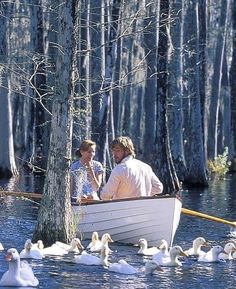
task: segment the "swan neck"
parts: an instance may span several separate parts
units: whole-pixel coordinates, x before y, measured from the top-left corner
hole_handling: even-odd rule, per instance
[[[9,262],[9,273],[13,274],[14,275],[18,275],[20,271],[20,260],[19,259]]]

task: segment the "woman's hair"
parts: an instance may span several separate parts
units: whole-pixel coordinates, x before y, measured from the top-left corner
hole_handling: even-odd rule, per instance
[[[94,141],[90,140],[84,140],[80,145],[80,147],[76,150],[75,154],[80,158],[82,156],[80,151],[82,150],[83,151],[87,151],[93,146],[97,147],[96,146],[96,143]]]
[[[132,141],[129,137],[123,136],[119,136],[121,137],[118,137],[111,142],[111,149],[113,149],[115,145],[118,145],[129,152],[129,155],[133,155],[131,156],[135,157],[135,149]]]

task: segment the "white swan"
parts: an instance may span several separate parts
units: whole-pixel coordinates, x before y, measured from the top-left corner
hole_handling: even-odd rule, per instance
[[[42,240],[39,240],[35,243],[33,243],[33,248],[38,248],[40,251],[44,249],[44,245]]]
[[[90,254],[85,251],[83,251],[81,255],[77,256],[75,256],[75,262],[79,264],[90,265],[99,265],[108,266],[108,256],[111,250],[109,249],[108,244],[109,242],[113,242],[113,240],[111,238],[110,234],[107,233],[103,235],[102,240],[102,247],[100,251],[100,257],[95,256]]]
[[[90,254],[85,251],[83,251],[82,254],[74,257],[75,261],[77,264],[90,265],[100,265],[107,266],[107,263],[105,259],[101,253],[101,255],[100,257],[93,255]]]
[[[165,264],[170,261],[170,256],[168,248],[168,244],[166,240],[163,239],[162,238],[161,243],[159,247],[159,252],[153,255],[152,259],[156,261],[159,265]]]
[[[148,260],[145,264],[145,274],[148,275],[153,274],[154,271],[159,271],[163,272],[163,270],[156,261],[152,260]]]
[[[169,254],[169,256],[170,257],[166,256],[158,261],[155,258],[154,260],[161,266],[166,266],[171,267],[182,266],[182,264],[177,257],[182,256],[188,257],[187,256],[184,252],[180,246],[175,246],[171,248]]]
[[[65,249],[60,247],[54,243],[54,244],[48,247],[41,249],[41,251],[44,255],[61,256],[68,254],[68,251]],[[42,246],[43,242],[42,244],[39,246]]]
[[[4,248],[1,242],[0,244],[0,251],[4,250]]]
[[[218,255],[218,259],[225,260],[232,260],[233,258],[232,253],[236,251],[236,247],[234,243],[232,242],[228,242],[224,247],[224,252],[222,252]]]
[[[148,244],[146,239],[142,238],[140,239],[139,239],[138,243],[140,247],[140,248],[137,253],[137,254],[141,255],[152,256],[160,251],[157,247],[148,247]]]
[[[98,232],[94,231],[92,234],[91,241],[86,248],[87,250],[93,248],[96,248],[96,244],[98,246],[97,244],[101,244],[101,240],[99,238]],[[90,250],[92,251],[94,249]]]
[[[105,233],[104,235],[103,233],[101,240],[98,239],[95,243],[95,245],[92,245],[89,249],[90,252],[101,252],[102,249],[105,242],[106,244],[107,240],[109,242],[113,242],[113,241],[109,233]],[[112,251],[108,246],[108,250],[111,254]],[[97,233],[96,231],[95,233]]]
[[[156,270],[159,271],[163,271],[157,262],[153,260],[149,260],[146,262],[145,263],[145,267],[143,268],[136,268],[123,259],[122,259],[115,263],[109,263],[108,268],[107,266],[108,271],[117,273],[122,274],[130,275],[135,274],[143,273],[143,270],[146,275],[147,275],[154,274],[152,273]]]
[[[202,251],[201,248],[203,246],[209,247],[208,243],[206,241],[203,237],[199,237],[193,240],[193,246],[187,250],[183,251],[189,256],[198,256],[198,257],[203,255],[207,252]]]
[[[58,241],[55,242],[55,244],[61,248],[62,248],[68,251],[68,252],[79,253],[80,253],[80,251],[84,249],[84,248],[79,238],[74,238],[72,239],[70,244],[68,244]]]
[[[201,262],[218,262],[219,260],[219,254],[221,253],[225,253],[223,247],[219,245],[215,245],[217,246],[214,246],[206,253],[202,256],[199,256],[198,261]]]
[[[30,239],[27,239],[25,243],[24,248],[20,253],[20,258],[27,259],[37,259],[39,260],[44,258],[44,255],[41,250],[34,246],[33,245]]]
[[[136,274],[140,271],[134,267],[126,262],[126,261],[122,259],[115,263],[110,263],[107,269],[112,272],[123,274]]]
[[[74,238],[74,240],[73,239],[70,245],[57,241],[55,243],[48,247],[44,247],[43,241],[42,240],[38,240],[37,243],[33,244],[33,248],[38,248],[40,251],[44,256],[48,255],[57,256],[62,256],[67,254],[74,249],[74,252],[77,252],[77,249],[73,247],[77,244],[79,248],[79,245],[80,247],[78,240],[75,240],[78,238]],[[81,243],[80,243],[82,247],[81,246],[81,250],[83,247]],[[78,251],[79,253],[79,250]]]
[[[9,263],[9,270],[3,274],[3,275],[0,281],[0,286],[23,287],[29,286],[33,287],[38,286],[39,282],[37,278],[35,277],[31,267],[29,265],[26,261],[20,261],[20,257],[16,249],[12,248],[8,250],[5,258]]]

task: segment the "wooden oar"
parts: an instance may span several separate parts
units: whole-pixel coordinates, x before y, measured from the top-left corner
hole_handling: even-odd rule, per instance
[[[183,209],[182,207],[181,212],[186,215],[198,217],[206,219],[213,221],[223,223],[232,226],[236,227],[236,222],[230,221],[217,217],[202,213],[192,210],[184,208]],[[40,199],[42,198],[42,194],[32,193],[23,192],[9,191],[0,191],[0,196],[9,195],[13,196],[29,198],[36,199]],[[92,200],[86,200],[88,201],[83,201],[83,203],[90,203],[94,201]]]
[[[35,199],[41,199],[42,197],[42,195],[37,193],[29,193],[25,192],[9,191],[0,191],[0,196],[8,195],[12,196],[23,197]]]
[[[222,223],[236,227],[236,222],[230,221],[217,217],[202,213],[192,210],[186,209],[187,208],[183,208],[182,207],[181,212],[184,214],[192,216],[199,217],[210,220]]]

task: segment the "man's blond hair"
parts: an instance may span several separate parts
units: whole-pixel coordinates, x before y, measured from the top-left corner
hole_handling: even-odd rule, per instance
[[[134,158],[135,156],[135,149],[132,141],[129,137],[123,136],[119,136],[121,137],[118,137],[111,142],[111,149],[113,149],[115,145],[118,145],[130,153],[128,154],[133,156]]]

